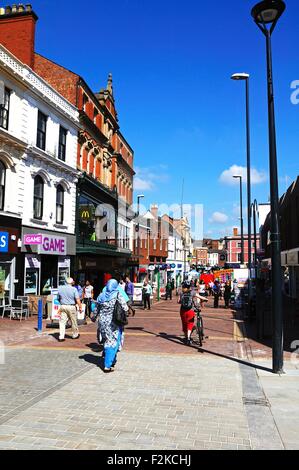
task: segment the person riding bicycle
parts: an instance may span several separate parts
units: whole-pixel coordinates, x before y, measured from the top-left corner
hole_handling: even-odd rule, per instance
[[[178,302],[181,305],[180,312],[182,323],[182,328],[185,335],[185,344],[189,346],[191,343],[190,337],[194,327],[195,313],[195,309],[198,308],[198,301],[202,301],[206,302],[208,300],[197,293],[193,293],[191,288],[191,284],[189,281],[185,281],[182,285],[182,292],[179,297]]]

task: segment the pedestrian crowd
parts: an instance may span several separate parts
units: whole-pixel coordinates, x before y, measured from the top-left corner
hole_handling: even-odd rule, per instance
[[[86,318],[98,323],[97,332],[98,340],[103,346],[104,372],[113,372],[117,361],[117,354],[123,348],[124,340],[124,330],[130,315],[135,317],[134,300],[134,284],[127,275],[126,277],[118,282],[116,279],[110,279],[98,297],[94,299],[94,287],[88,279],[85,283],[75,281],[71,278],[67,278],[65,286],[60,286],[58,291],[59,313],[59,342],[65,341],[66,324],[70,323],[72,330],[72,340],[80,337],[78,326],[78,318],[82,316],[87,324]],[[199,279],[183,282],[180,289],[177,289],[178,301],[180,305],[180,314],[185,344],[191,345],[191,335],[195,328],[195,315],[200,312],[209,297],[214,296],[214,308],[219,308],[219,299],[224,298],[225,308],[229,308],[232,294],[232,287],[229,281],[221,284],[211,273],[204,273]],[[145,278],[142,289],[142,301],[144,310],[151,310],[151,304],[153,296],[153,287],[149,281]],[[175,279],[168,279],[165,289],[165,300],[172,300],[175,287]]]

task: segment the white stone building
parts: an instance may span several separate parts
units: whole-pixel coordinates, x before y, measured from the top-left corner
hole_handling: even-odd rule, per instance
[[[170,226],[168,242],[168,256],[167,260],[168,268],[168,276],[170,279],[175,281],[175,285],[178,287],[183,280],[184,262],[184,244],[182,236],[171,226]]]
[[[33,295],[48,294],[51,288],[55,288],[70,271],[71,257],[76,254],[75,222],[76,217],[77,149],[79,122],[79,114],[73,106],[27,66],[22,63],[5,48],[0,45],[0,169],[1,177],[0,232],[8,234],[9,241],[6,252],[0,252],[0,286],[4,286],[5,294],[12,297],[17,294]],[[40,235],[35,239],[28,235]]]

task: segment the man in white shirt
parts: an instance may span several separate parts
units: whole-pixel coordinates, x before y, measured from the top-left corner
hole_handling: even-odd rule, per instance
[[[94,296],[94,289],[93,287],[87,279],[85,286],[83,290],[83,300],[86,306],[86,316],[87,314],[90,318],[91,310],[91,301],[93,300]]]

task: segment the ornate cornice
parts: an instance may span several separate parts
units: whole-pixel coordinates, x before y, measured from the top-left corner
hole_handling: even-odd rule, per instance
[[[21,81],[32,91],[39,95],[42,100],[46,101],[65,115],[66,115],[74,122],[78,125],[79,123],[79,114],[76,108],[72,105],[56,91],[45,81],[35,73],[34,73],[32,69],[21,62],[3,46],[0,44],[0,64],[17,79]]]

